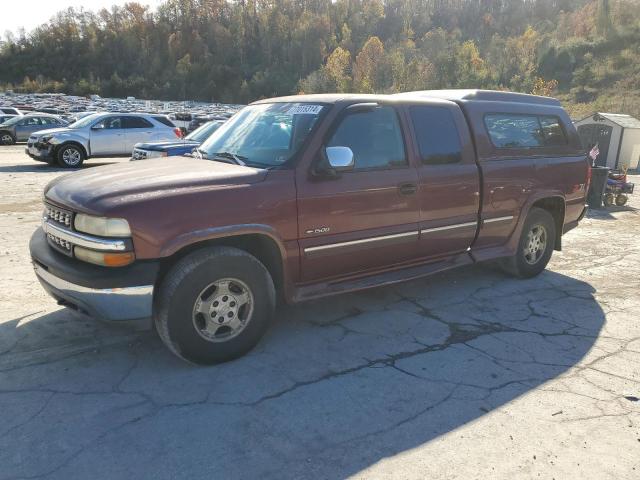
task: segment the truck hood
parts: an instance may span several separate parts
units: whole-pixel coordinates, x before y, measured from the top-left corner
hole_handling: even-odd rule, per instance
[[[218,162],[176,156],[176,160],[157,159],[134,162],[129,162],[99,167],[93,167],[55,179],[45,187],[45,198],[49,201],[71,210],[100,215],[131,204],[151,201],[153,198],[180,195],[207,190],[222,189],[257,183],[263,180],[267,174],[267,170]]]

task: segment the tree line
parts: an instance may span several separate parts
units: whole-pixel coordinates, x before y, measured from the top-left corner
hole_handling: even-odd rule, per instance
[[[438,88],[493,88],[564,96],[571,103],[588,103],[619,91],[635,96],[640,88],[640,9],[636,0],[188,0],[168,0],[155,11],[134,2],[96,12],[66,9],[30,33],[6,34],[0,46],[0,86],[18,91],[63,92],[81,95],[96,93],[106,96],[198,100],[242,103],[259,98],[302,92],[389,92]]]

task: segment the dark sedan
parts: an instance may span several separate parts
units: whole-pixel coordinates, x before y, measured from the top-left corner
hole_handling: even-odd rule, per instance
[[[168,142],[141,143],[135,144],[132,154],[131,160],[142,160],[152,158],[175,156],[179,156],[190,153],[207,139],[225,122],[217,120],[208,122],[198,128],[181,140]]]

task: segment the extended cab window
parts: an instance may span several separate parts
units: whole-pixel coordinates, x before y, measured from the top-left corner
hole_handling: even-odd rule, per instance
[[[401,129],[396,112],[392,107],[379,107],[369,111],[349,113],[343,118],[327,144],[328,147],[337,146],[349,147],[354,155],[354,169],[386,168],[402,166],[406,166],[407,162]]]
[[[492,142],[497,148],[531,148],[549,146],[567,145],[567,139],[558,117],[553,116],[508,114],[490,114],[485,116],[485,123]]]
[[[490,114],[485,117],[485,123],[493,144],[499,148],[522,148],[539,147],[544,146],[544,142],[540,124],[536,116],[528,115],[506,114]]]
[[[545,144],[548,146],[553,146],[566,145],[568,142],[564,130],[561,125],[559,118],[554,116],[541,116],[539,118],[544,138]]]
[[[434,165],[456,163],[462,160],[460,136],[451,111],[442,107],[420,106],[410,107],[410,115],[415,131],[422,163],[426,165]]]
[[[132,117],[126,116],[128,117],[123,117],[124,123],[124,128],[130,129],[145,128],[153,128],[153,126],[150,122],[145,119],[141,117]]]

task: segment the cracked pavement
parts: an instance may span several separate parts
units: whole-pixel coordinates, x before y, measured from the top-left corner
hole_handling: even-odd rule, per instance
[[[92,321],[57,306],[39,286],[28,260],[27,240],[40,220],[42,186],[64,172],[31,162],[22,152],[23,146],[0,147],[0,282],[0,479],[225,478],[357,478],[504,479],[523,478],[640,479],[640,240],[640,196],[631,197],[630,207],[591,212],[581,225],[564,238],[564,251],[555,253],[547,271],[534,280],[515,280],[487,267],[465,268],[402,284],[281,308],[269,333],[254,351],[237,361],[208,368],[188,366],[165,349],[154,332],[137,332]]]

